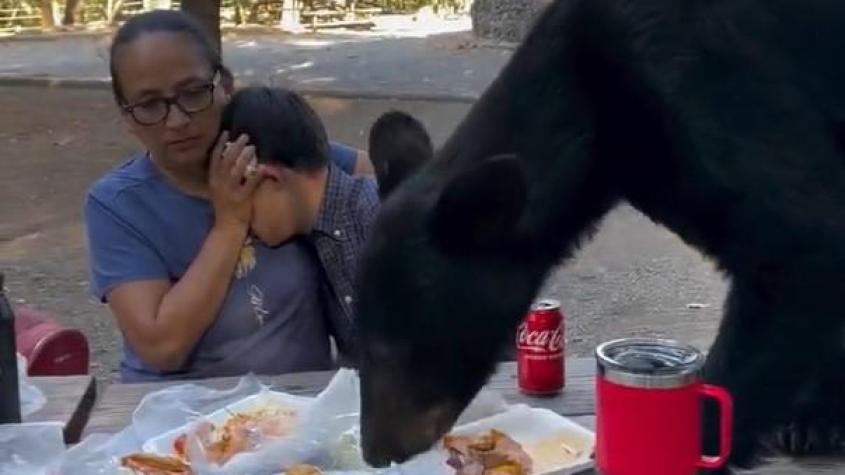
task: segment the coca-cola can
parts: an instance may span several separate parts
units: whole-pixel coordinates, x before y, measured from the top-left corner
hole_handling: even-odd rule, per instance
[[[552,395],[561,391],[565,384],[564,318],[558,300],[543,299],[534,303],[518,328],[516,340],[518,384],[523,393],[531,395]]]

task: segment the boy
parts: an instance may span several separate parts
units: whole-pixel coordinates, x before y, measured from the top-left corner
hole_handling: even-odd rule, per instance
[[[323,125],[315,112],[302,97],[291,91],[279,88],[249,87],[236,92],[224,113],[223,128],[233,138],[247,133],[258,163],[255,172],[261,174],[261,182],[255,192],[253,203],[252,234],[266,245],[275,246],[300,238],[313,247],[321,269],[320,300],[342,358],[354,355],[352,308],[354,300],[353,286],[356,264],[379,205],[378,188],[372,177],[354,176],[345,173],[330,161],[330,145]]]

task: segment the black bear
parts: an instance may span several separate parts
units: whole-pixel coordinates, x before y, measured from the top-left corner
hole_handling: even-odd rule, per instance
[[[711,258],[732,281],[725,314],[705,368],[705,379],[728,388],[736,399],[732,465],[750,465],[775,438],[794,454],[837,450],[845,416],[840,394],[845,385],[845,312],[841,307],[845,286],[845,3],[840,0],[557,0],[546,9],[513,57],[432,160],[403,182],[385,201],[364,254],[358,284],[357,315],[363,350],[361,357],[363,443],[366,460],[377,466],[404,459],[430,447],[483,385],[549,271],[573,253],[603,215],[623,199]]]

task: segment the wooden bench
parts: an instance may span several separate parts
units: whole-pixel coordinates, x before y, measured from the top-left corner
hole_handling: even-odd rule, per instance
[[[41,14],[37,11],[30,13],[21,8],[8,8],[6,9],[0,9],[0,32],[6,32],[17,31],[23,29],[33,29],[40,28],[41,24]]]
[[[336,28],[371,28],[376,25],[371,20],[355,19],[356,10],[338,10],[322,9],[320,10],[302,11],[300,15],[303,21],[306,22],[312,31],[319,29]]]
[[[366,15],[370,16],[380,14],[383,10],[380,8],[375,7],[363,8],[357,8],[357,7],[353,9],[353,13],[356,14]]]

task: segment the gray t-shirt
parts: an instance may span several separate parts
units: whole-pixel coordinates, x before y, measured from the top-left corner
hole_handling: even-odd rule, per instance
[[[122,381],[129,382],[239,375],[247,373],[274,374],[297,371],[330,369],[332,362],[325,312],[319,300],[319,263],[312,248],[305,241],[297,241],[271,249],[249,238],[244,247],[224,303],[215,321],[199,341],[182,371],[165,373],[146,366],[125,341],[121,367]],[[90,188],[85,205],[92,290],[95,296],[103,301],[111,290],[126,282],[154,279],[167,279],[174,282],[182,277],[199,252],[213,224],[213,209],[208,201],[186,195],[165,181],[146,154],[139,154],[107,174]]]

